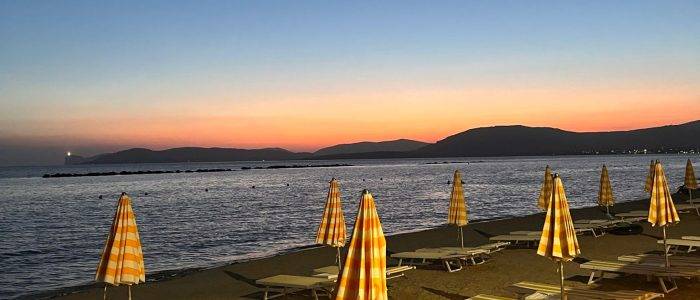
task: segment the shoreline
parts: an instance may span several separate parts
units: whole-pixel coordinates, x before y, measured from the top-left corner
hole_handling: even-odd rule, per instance
[[[195,277],[200,277],[204,274],[225,272],[228,268],[258,269],[258,265],[267,264],[271,261],[284,261],[288,264],[298,264],[296,257],[305,257],[308,263],[309,255],[318,268],[332,261],[333,251],[329,247],[317,245],[309,245],[290,248],[267,256],[236,260],[209,267],[199,267],[169,270],[155,272],[147,276],[148,282],[135,286],[136,290],[141,287],[156,286],[176,281],[189,280]],[[488,242],[486,235],[497,235],[516,230],[536,230],[541,226],[540,222],[532,222],[544,218],[544,212],[534,214],[497,218],[470,222],[465,229],[465,244],[482,244]],[[448,236],[452,237],[454,228],[444,225],[435,227],[406,232],[398,232],[387,236],[387,252],[392,253],[412,250],[428,246],[422,242],[436,239],[434,235]],[[78,298],[101,291],[104,284],[91,283],[85,285],[70,287],[54,290],[34,293],[19,297],[18,299]],[[576,218],[600,218],[604,216],[604,211],[597,206],[590,206],[570,210]],[[646,208],[647,199],[638,199],[616,204],[614,211],[621,212]],[[279,272],[277,273],[299,274],[301,267],[294,267],[292,272]],[[311,269],[310,265],[305,269]],[[320,262],[325,262],[321,266]]]

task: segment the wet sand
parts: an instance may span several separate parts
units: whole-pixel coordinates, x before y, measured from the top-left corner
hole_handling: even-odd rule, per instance
[[[497,253],[485,264],[467,267],[459,272],[449,273],[438,267],[423,267],[407,272],[405,277],[389,280],[388,285],[390,299],[463,299],[481,293],[515,297],[516,295],[505,288],[514,283],[527,280],[554,284],[558,283],[557,265],[551,260],[538,256],[535,249],[520,249],[506,249]],[[302,250],[273,257],[238,263],[216,268],[191,272],[155,282],[150,282],[132,287],[134,299],[262,299],[262,288],[255,284],[256,279],[279,274],[310,275],[312,269],[334,264],[335,249],[327,247]],[[590,235],[578,235],[582,253],[578,259],[565,265],[566,285],[585,287],[589,273],[579,268],[577,264],[593,259],[616,260],[618,255],[656,251],[661,254],[663,247],[655,242],[661,238],[661,230],[642,222],[644,233],[637,235],[617,235],[609,234],[596,238]],[[541,230],[544,213],[529,216],[469,224],[465,229],[465,246],[488,243],[488,236],[503,234],[517,230]],[[413,250],[421,247],[458,246],[457,233],[455,227],[445,227],[387,237],[387,248],[390,253]],[[604,290],[636,289],[660,292],[657,281],[647,282],[643,276],[629,276],[627,277],[606,279],[589,287]],[[684,235],[700,235],[700,217],[692,213],[683,213],[679,224],[668,229],[668,236],[679,238]],[[666,295],[665,299],[700,299],[700,282],[695,280],[679,279],[679,289]],[[94,285],[73,293],[53,296],[63,299],[102,299],[102,285]],[[572,210],[573,219],[604,219],[604,212],[596,207]],[[617,204],[613,210],[619,212],[648,209],[648,200]],[[109,299],[126,299],[126,287],[109,287],[108,292]],[[288,299],[304,299],[309,297],[302,295],[288,296]],[[389,259],[389,265],[396,265],[395,261]],[[700,257],[695,251],[693,256]]]

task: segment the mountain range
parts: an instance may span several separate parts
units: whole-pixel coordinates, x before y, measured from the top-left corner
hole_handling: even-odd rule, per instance
[[[432,143],[404,139],[378,142],[364,142],[337,145],[321,149],[313,153],[295,152],[280,148],[250,149],[186,147],[161,150],[153,150],[142,148],[135,148],[71,161],[67,159],[65,163],[98,164],[123,163],[210,162],[264,160],[331,159],[398,158],[504,156],[610,154],[649,152],[654,153],[676,153],[682,151],[692,151],[697,152],[700,147],[700,120],[683,124],[625,131],[595,132],[575,132],[546,127],[529,127],[520,125],[484,127],[467,130]]]

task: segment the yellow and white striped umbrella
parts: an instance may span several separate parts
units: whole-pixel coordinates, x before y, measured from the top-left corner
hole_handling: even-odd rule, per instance
[[[579,246],[565,193],[564,187],[560,177],[554,175],[552,191],[552,197],[548,203],[547,214],[544,224],[537,254],[543,256],[551,258],[559,263],[560,281],[562,299],[565,299],[563,262],[572,260],[581,253]]]
[[[608,173],[607,166],[603,165],[601,174],[599,191],[598,196],[598,204],[601,206],[605,206],[607,210],[608,207],[614,205],[614,197],[613,197],[611,185]]]
[[[342,209],[340,194],[339,184],[337,179],[333,178],[330,182],[330,185],[327,197],[322,220],[317,231],[315,243],[319,244],[323,244],[335,247],[344,247],[346,240],[346,226]]]
[[[448,224],[453,224],[459,226],[463,226],[468,224],[468,217],[463,188],[462,183],[461,174],[459,170],[456,170],[454,173],[453,183],[450,201],[448,216]]]
[[[462,226],[468,225],[468,214],[462,184],[461,173],[457,169],[454,174],[452,190],[448,214],[448,224],[452,224],[458,226],[459,230],[461,246],[463,247],[463,235]]]
[[[145,271],[142,250],[139,235],[130,197],[123,192],[118,201],[117,208],[109,235],[100,259],[95,277],[95,281],[108,283],[117,286],[121,284],[128,285],[137,284],[145,281]]]
[[[538,207],[543,210],[547,210],[548,206],[548,202],[551,198],[551,193],[553,184],[552,179],[551,170],[549,166],[547,165],[545,170],[545,174],[540,194],[538,200]]]
[[[675,208],[662,165],[657,161],[655,164],[654,179],[651,191],[650,206],[649,210],[648,221],[653,226],[658,226],[662,228],[664,243],[664,249],[668,249],[666,243],[667,239],[666,234],[666,226],[681,221]],[[670,266],[668,258],[668,252],[665,251],[666,267]]]
[[[330,181],[330,185],[327,197],[322,220],[317,231],[315,243],[320,244],[324,244],[337,248],[337,258],[340,268],[340,247],[344,247],[346,240],[346,227],[340,199],[340,192],[338,180],[334,178]]]
[[[689,158],[687,161],[685,172],[684,182],[684,186],[688,189],[689,195],[689,202],[693,205],[694,205],[693,196],[692,191],[693,193],[693,190],[698,188],[698,186],[694,172],[694,168]],[[696,206],[696,212],[699,216],[700,215],[700,211]]]
[[[676,210],[672,199],[672,195],[668,186],[664,171],[660,162],[655,163],[654,179],[651,192],[651,198],[648,218],[648,222],[653,226],[660,226],[662,227],[680,221],[678,214]]]
[[[549,204],[540,242],[538,249],[538,254],[544,256],[559,260],[569,261],[578,255],[580,251],[572,219],[570,214],[569,207],[566,197],[564,187],[561,178],[555,175],[553,181],[554,183],[552,193],[552,197]]]
[[[364,189],[362,196],[350,243],[348,249],[348,253],[337,283],[337,293],[335,299],[380,300],[388,299],[386,281],[386,242],[373,197],[368,191]]]
[[[689,189],[697,189],[698,185],[696,179],[693,166],[690,159],[688,159],[686,164],[684,182],[684,186]]]
[[[651,192],[653,181],[655,165],[655,161],[653,160],[652,159],[650,164],[649,171],[649,172],[646,178],[644,190],[649,193]]]

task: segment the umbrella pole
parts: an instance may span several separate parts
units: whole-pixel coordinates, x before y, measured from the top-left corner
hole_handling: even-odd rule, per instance
[[[464,248],[463,237],[463,231],[462,226],[459,226],[460,237],[461,247],[462,248]]]
[[[103,300],[106,300],[107,299],[106,295],[107,285],[105,284],[103,292]]]
[[[131,294],[131,285],[129,285],[128,288],[128,299],[130,300],[132,299]]]
[[[337,259],[339,270],[339,274],[342,273],[341,258],[340,247],[336,247],[337,251]]]
[[[662,228],[664,243],[665,262],[665,264],[667,268],[671,266],[670,265],[668,254],[667,240],[666,231],[666,226],[663,226]]]
[[[566,300],[567,298],[565,293],[564,284],[564,269],[563,262],[561,259],[559,262],[560,283],[560,295],[562,300]]]

